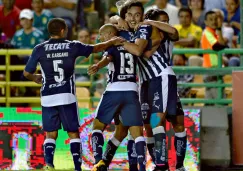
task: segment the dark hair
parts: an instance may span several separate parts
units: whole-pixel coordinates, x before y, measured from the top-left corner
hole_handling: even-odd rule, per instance
[[[206,12],[204,19],[205,20],[207,20],[207,18],[209,15],[216,14],[215,12],[211,10],[211,11]]]
[[[89,36],[91,34],[89,30],[86,28],[81,28],[79,29],[78,29],[77,33],[80,33],[81,31],[85,31],[89,33]]]
[[[118,13],[113,12],[109,12],[105,14],[110,18],[116,15],[118,15]]]
[[[179,9],[178,15],[179,17],[181,13],[183,12],[187,12],[191,15],[189,16],[192,17],[192,10],[189,8],[187,7],[183,7]]]
[[[146,12],[145,17],[145,19],[156,20],[158,20],[160,15],[164,15],[168,17],[169,20],[169,18],[168,14],[164,11],[160,9],[150,9],[150,10]]]
[[[201,9],[203,10],[204,8],[205,0],[200,0],[202,1],[202,5]],[[190,4],[192,0],[189,0],[189,6],[192,5]]]
[[[44,4],[44,0],[40,0],[42,4]],[[33,3],[35,0],[32,0]]]
[[[67,27],[67,26],[64,19],[60,18],[54,18],[52,19],[48,22],[48,26],[46,27],[48,27],[48,31],[51,37],[52,36],[59,36],[62,29],[66,29]]]
[[[126,3],[121,7],[120,13],[120,17],[123,19],[125,19],[125,14],[128,12],[126,11],[132,7],[140,7],[142,10],[142,15],[144,12],[144,8],[142,3],[138,1],[130,1]]]

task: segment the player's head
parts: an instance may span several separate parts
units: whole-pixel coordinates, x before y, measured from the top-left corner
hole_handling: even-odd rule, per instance
[[[121,7],[120,16],[121,18],[126,20],[128,24],[131,29],[134,29],[137,24],[143,20],[144,8],[142,3],[138,1],[134,0],[131,0],[127,2]]]
[[[117,35],[117,30],[115,26],[111,24],[106,24],[102,26],[99,31],[100,40],[103,42],[108,40]]]
[[[67,34],[68,30],[65,20],[61,18],[55,18],[51,19],[48,23],[48,32],[51,37],[54,37],[65,38]]]
[[[32,0],[32,5],[31,3],[33,10],[37,13],[41,13],[42,9],[43,11],[44,5],[44,0]]]
[[[2,0],[3,5],[5,9],[9,10],[13,9],[15,2],[15,0]]]
[[[160,9],[152,9],[148,11],[145,15],[145,19],[147,19],[159,21],[169,23],[169,18],[168,14],[164,11]]]
[[[216,29],[217,27],[217,16],[215,12],[213,11],[208,11],[205,15],[205,21],[204,21],[206,26],[211,27],[209,28]]]

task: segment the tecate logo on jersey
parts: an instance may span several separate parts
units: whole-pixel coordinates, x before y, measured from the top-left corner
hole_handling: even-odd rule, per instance
[[[66,84],[66,81],[61,81],[63,82],[59,82],[54,84],[50,84],[49,87],[50,88],[60,87]]]
[[[135,77],[133,76],[135,75],[119,75],[116,77],[120,80],[125,80],[131,78]]]

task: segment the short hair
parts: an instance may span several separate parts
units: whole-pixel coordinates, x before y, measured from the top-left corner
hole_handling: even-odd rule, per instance
[[[140,7],[142,11],[142,15],[144,12],[144,8],[142,3],[136,0],[131,0],[123,4],[123,6],[121,8],[120,13],[120,17],[123,19],[125,19],[125,16],[127,12],[127,10],[131,8],[132,7]]]
[[[48,28],[48,31],[51,37],[52,36],[59,36],[61,32],[62,29],[66,29],[67,27],[65,20],[61,18],[55,18],[51,19],[48,23],[48,27],[47,25]]]
[[[118,31],[116,27],[112,24],[104,24],[102,27],[101,25],[100,32],[109,30],[110,31],[114,31],[114,32],[116,35]]]
[[[79,32],[84,31],[88,32],[89,36],[91,33],[87,28],[81,28],[79,29],[78,29],[77,33],[81,33]]]
[[[216,14],[214,11],[210,10],[211,11],[206,12],[204,19],[205,20],[207,20],[207,18],[209,15]]]
[[[188,12],[191,18],[192,18],[192,10],[190,8],[186,7],[183,7],[179,9],[178,15],[179,17],[181,13],[184,12]]]
[[[164,11],[160,9],[150,9],[150,10],[146,12],[145,17],[145,19],[156,20],[158,20],[160,15],[164,15],[168,17],[169,20],[169,18],[168,14]]]
[[[203,10],[204,8],[205,0],[200,0],[202,1],[202,5],[201,9]],[[191,4],[190,4],[192,0],[189,0],[189,5],[188,3],[189,7]]]

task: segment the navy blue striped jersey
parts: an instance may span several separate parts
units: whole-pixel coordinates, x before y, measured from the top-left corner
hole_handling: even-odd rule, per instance
[[[140,82],[142,82],[155,78],[164,74],[175,75],[171,67],[171,63],[170,61],[172,56],[172,52],[173,44],[168,38],[166,38],[161,41],[160,45],[156,51],[149,59],[147,58],[139,58],[138,61],[139,70]]]
[[[108,84],[107,89],[108,91],[112,89],[127,91],[128,90],[133,90],[137,91],[136,76],[137,56],[133,55],[124,49],[124,47],[120,46],[115,46],[108,49],[107,50],[103,55],[104,57],[106,56],[110,56],[112,57],[112,61],[108,64],[108,81],[107,79]]]
[[[93,51],[93,46],[83,44],[77,41],[70,41],[63,39],[51,39],[36,46],[33,51],[25,68],[25,72],[26,71],[33,74],[36,70],[37,65],[39,62],[43,79],[42,78],[41,98],[41,102],[42,106],[53,106],[69,104],[76,102],[75,89],[74,67],[76,58],[80,56],[84,56],[88,57]]]

